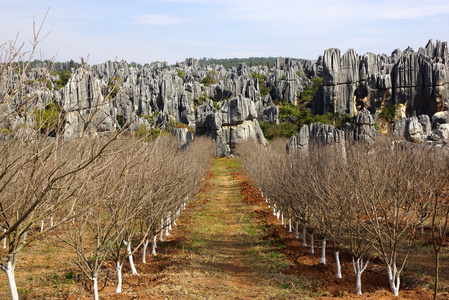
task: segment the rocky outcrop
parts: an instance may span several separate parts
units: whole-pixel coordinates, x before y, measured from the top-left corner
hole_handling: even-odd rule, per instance
[[[354,137],[354,141],[359,142],[364,142],[370,144],[374,143],[377,137],[380,135],[374,127],[374,122],[373,118],[371,114],[367,109],[362,109],[364,110],[359,111],[355,120],[354,132],[353,137]]]
[[[258,143],[266,146],[267,142],[261,130],[257,120],[257,114],[254,103],[251,100],[240,95],[239,97],[233,98],[222,102],[219,111],[214,107],[210,100],[197,108],[196,127],[196,134],[210,136],[216,141],[216,152],[217,156],[221,157],[229,155],[233,153],[236,145],[243,140],[252,140]]]
[[[314,113],[323,114],[327,112],[345,114],[356,115],[358,109],[367,108],[373,113],[379,110],[387,104],[395,104],[400,103],[405,105],[407,116],[417,116],[423,114],[432,115],[436,112],[449,109],[449,73],[447,43],[438,41],[434,44],[431,40],[425,48],[420,48],[418,52],[408,49],[403,52],[396,50],[389,56],[369,53],[362,56],[357,54],[351,48],[342,57],[339,49],[329,49],[324,52],[323,61],[323,86],[313,101],[312,105]]]
[[[110,102],[106,101],[102,95],[99,81],[93,74],[84,68],[79,68],[72,76],[64,89],[60,105],[61,111],[64,116],[65,125],[64,134],[65,138],[80,137],[84,135],[110,134],[119,125],[113,115],[113,108]]]
[[[194,132],[189,131],[187,127],[176,127],[172,129],[171,134],[181,145],[182,148],[186,147],[194,138]]]
[[[292,137],[290,139],[287,144],[287,151],[291,153],[297,151],[307,151],[312,144],[316,144],[324,146],[331,145],[336,145],[344,149],[345,141],[345,135],[344,131],[335,128],[334,126],[320,123],[313,123],[309,125],[303,125],[298,132]]]

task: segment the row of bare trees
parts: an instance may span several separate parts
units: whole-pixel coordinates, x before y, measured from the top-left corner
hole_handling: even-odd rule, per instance
[[[372,256],[380,257],[385,264],[391,290],[394,295],[399,295],[400,279],[409,254],[411,244],[415,241],[417,231],[425,226],[430,226],[431,238],[435,251],[435,298],[437,294],[439,258],[446,232],[449,210],[448,201],[449,165],[448,154],[442,149],[431,149],[417,145],[405,146],[400,144],[383,141],[371,146],[363,144],[348,144],[344,149],[339,146],[321,146],[317,144],[305,152],[286,154],[283,142],[274,142],[270,148],[264,149],[248,144],[243,145],[239,148],[245,167],[272,206],[286,218],[296,220],[296,232],[300,223],[303,229],[303,245],[307,245],[306,236],[309,231],[312,254],[314,250],[314,237],[319,237],[322,243],[323,254],[320,262],[325,263],[324,249],[328,240],[332,242],[337,264],[337,278],[342,278],[339,263],[339,249],[346,248],[352,254],[354,270],[356,277],[356,293],[361,293],[361,276]]]
[[[7,246],[0,258],[0,263],[8,278],[12,299],[17,299],[14,271],[20,250],[50,231],[60,241],[77,254],[75,263],[92,282],[98,299],[96,286],[99,274],[106,260],[114,261],[117,272],[117,292],[121,292],[121,270],[125,260],[129,259],[132,268],[136,273],[131,256],[137,249],[174,222],[184,206],[186,200],[196,193],[202,184],[202,179],[213,153],[212,141],[198,139],[185,150],[181,150],[179,144],[170,138],[161,138],[149,143],[144,143],[131,138],[99,139],[84,139],[67,141],[44,138],[31,142],[15,139],[0,144],[0,209],[2,230],[0,240],[6,240]],[[42,226],[44,218],[47,224]]]
[[[133,273],[137,273],[133,260],[133,254],[142,247],[144,263],[148,243],[152,240],[152,253],[156,254],[157,234],[161,238],[166,235],[185,206],[185,202],[202,187],[202,178],[214,153],[213,141],[198,138],[185,149],[169,137],[154,138],[150,136],[133,137],[124,131],[132,124],[126,124],[112,133],[101,137],[88,136],[89,121],[106,113],[99,106],[78,113],[84,120],[85,133],[80,138],[64,139],[62,116],[46,115],[56,112],[43,110],[51,96],[46,86],[48,74],[37,74],[30,80],[29,65],[40,41],[42,26],[34,26],[31,52],[25,53],[17,40],[0,45],[0,240],[5,244],[0,253],[0,268],[6,273],[12,300],[19,299],[15,278],[17,258],[29,244],[44,237],[51,237],[77,254],[74,262],[92,282],[95,299],[98,299],[98,279],[102,276],[106,260],[114,263],[117,276],[117,292],[121,292],[122,268],[125,262],[129,261]]]

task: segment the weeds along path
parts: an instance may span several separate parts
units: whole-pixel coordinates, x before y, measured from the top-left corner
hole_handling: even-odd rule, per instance
[[[294,299],[303,299],[307,296],[301,291],[289,288],[299,278],[295,276],[283,275],[279,271],[288,267],[289,263],[270,241],[264,240],[265,229],[253,216],[258,204],[246,204],[242,201],[241,190],[241,184],[244,179],[240,173],[239,163],[237,159],[220,158],[214,160],[205,188],[196,201],[191,203],[188,210],[180,220],[176,235],[181,241],[177,243],[180,251],[172,257],[172,262],[164,271],[164,282],[155,286],[153,292],[167,298],[178,299],[268,299],[295,295]]]

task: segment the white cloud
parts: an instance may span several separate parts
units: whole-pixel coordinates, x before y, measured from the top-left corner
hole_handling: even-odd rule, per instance
[[[143,15],[132,17],[132,21],[128,23],[134,24],[145,25],[158,25],[162,26],[167,25],[174,25],[186,23],[189,21],[187,19],[181,18],[174,16],[159,14],[150,14],[148,15]]]

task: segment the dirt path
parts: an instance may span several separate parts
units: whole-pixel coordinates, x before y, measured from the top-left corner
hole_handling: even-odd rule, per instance
[[[232,176],[236,171],[237,164],[235,160],[219,159],[214,161],[213,173],[208,180],[207,187],[197,202],[193,204],[189,217],[180,220],[185,236],[180,245],[182,250],[180,254],[174,257],[172,265],[166,270],[167,275],[164,287],[159,286],[164,294],[170,298],[199,299],[247,299],[262,298],[264,292],[259,284],[263,279],[248,263],[246,257],[255,242],[254,234],[247,229],[253,226],[249,217],[249,207],[243,204],[241,200],[239,181]]]

